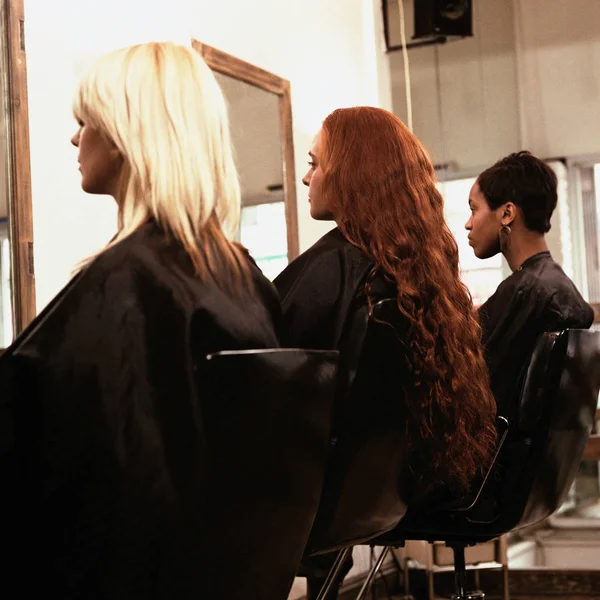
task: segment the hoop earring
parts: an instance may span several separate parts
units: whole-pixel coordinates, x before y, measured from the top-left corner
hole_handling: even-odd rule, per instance
[[[509,225],[503,223],[499,231],[499,238],[500,248],[503,253],[510,249],[510,241],[511,229]]]

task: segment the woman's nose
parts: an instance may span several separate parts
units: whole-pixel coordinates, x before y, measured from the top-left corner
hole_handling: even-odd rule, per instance
[[[302,183],[306,186],[308,187],[310,184],[310,171],[306,173],[302,179]]]

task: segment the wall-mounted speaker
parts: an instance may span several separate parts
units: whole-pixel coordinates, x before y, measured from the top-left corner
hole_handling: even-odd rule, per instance
[[[415,32],[413,38],[418,39],[441,37],[464,37],[473,35],[472,26],[472,0],[414,0],[414,12]]]

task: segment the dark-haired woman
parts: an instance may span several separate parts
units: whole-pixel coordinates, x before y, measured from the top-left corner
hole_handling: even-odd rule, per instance
[[[469,201],[471,216],[465,226],[469,233],[469,242],[478,258],[485,259],[502,252],[513,272],[479,310],[479,315],[492,389],[498,403],[498,412],[512,420],[522,382],[537,339],[541,333],[569,328],[590,328],[594,317],[593,309],[586,303],[573,283],[551,256],[544,236],[550,229],[550,221],[557,204],[557,178],[551,167],[528,152],[522,151],[505,157],[480,174],[470,192]]]

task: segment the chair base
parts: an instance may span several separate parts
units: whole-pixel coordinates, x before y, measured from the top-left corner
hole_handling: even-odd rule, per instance
[[[475,591],[465,592],[461,594],[454,594],[450,596],[451,600],[485,600],[485,593],[481,591],[477,590]]]
[[[333,565],[323,586],[318,595],[317,600],[324,600],[327,596],[334,588],[336,579],[339,573],[340,573],[347,558],[352,553],[352,545],[340,551]]]

